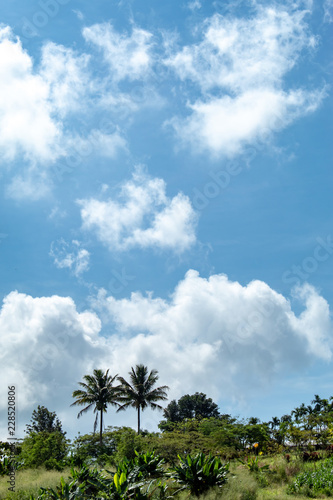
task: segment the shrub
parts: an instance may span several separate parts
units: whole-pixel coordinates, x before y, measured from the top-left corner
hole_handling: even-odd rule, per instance
[[[189,455],[184,458],[179,456],[180,464],[177,466],[171,468],[167,475],[181,485],[181,490],[188,488],[191,494],[198,496],[214,486],[222,487],[226,483],[229,470],[229,464],[223,464],[219,458],[210,455],[206,457],[203,453],[199,453],[194,456]]]
[[[60,461],[64,459],[67,453],[67,440],[61,432],[55,431],[51,432],[44,431],[37,433],[32,433],[23,440],[22,445],[22,451],[19,458],[23,459],[25,467],[37,467],[42,465],[47,461],[51,459],[56,461]]]
[[[329,458],[314,469],[308,470],[299,474],[288,489],[288,493],[295,494],[305,493],[307,496],[311,496],[321,494],[325,494],[331,496],[333,493],[333,477],[332,473],[333,465],[333,459]]]

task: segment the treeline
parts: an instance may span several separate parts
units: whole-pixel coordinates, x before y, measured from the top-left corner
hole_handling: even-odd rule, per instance
[[[163,412],[164,419],[159,424],[160,432],[136,431],[129,427],[107,427],[102,434],[102,443],[99,434],[92,433],[76,437],[72,442],[68,440],[56,413],[40,405],[33,413],[30,424],[26,426],[27,436],[16,446],[16,468],[31,468],[43,465],[47,468],[60,470],[69,465],[79,466],[85,463],[91,463],[116,465],[124,459],[134,460],[137,453],[150,453],[155,452],[169,464],[176,464],[179,455],[201,452],[220,457],[224,460],[242,457],[250,451],[256,454],[265,454],[281,452],[293,448],[311,451],[317,448],[332,450],[333,436],[333,398],[323,399],[316,395],[310,405],[303,404],[293,410],[290,414],[272,418],[269,422],[262,422],[257,418],[241,419],[220,413],[216,404],[203,393],[195,393],[170,402]],[[6,473],[5,458],[8,454],[8,443],[1,443],[0,472]]]

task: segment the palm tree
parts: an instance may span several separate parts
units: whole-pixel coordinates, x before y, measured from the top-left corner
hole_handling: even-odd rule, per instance
[[[123,403],[116,412],[124,410],[130,406],[136,408],[138,413],[138,435],[140,432],[140,409],[144,410],[148,406],[153,409],[164,409],[156,402],[158,401],[167,399],[167,395],[166,391],[170,388],[167,386],[163,386],[153,389],[154,386],[158,379],[157,370],[153,369],[148,375],[148,368],[142,364],[139,364],[129,372],[130,378],[130,383],[126,381],[123,377],[118,377],[118,379],[121,383],[122,394],[119,400]]]
[[[82,378],[86,381],[78,383],[83,389],[75,390],[72,395],[77,400],[70,406],[79,405],[88,405],[78,413],[77,418],[80,418],[82,414],[86,412],[93,407],[96,414],[96,418],[94,424],[94,434],[96,430],[98,421],[98,411],[100,414],[100,445],[102,446],[103,414],[107,409],[108,404],[115,406],[119,406],[119,402],[120,386],[113,386],[113,384],[118,375],[118,374],[113,377],[108,375],[109,369],[105,373],[99,369],[95,369],[92,375],[86,375]]]

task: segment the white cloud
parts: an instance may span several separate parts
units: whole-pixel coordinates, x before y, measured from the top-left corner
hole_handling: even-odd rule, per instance
[[[50,255],[54,259],[54,263],[57,268],[61,269],[68,268],[76,277],[80,277],[83,273],[89,270],[90,253],[85,249],[81,248],[81,244],[77,240],[73,240],[69,245],[65,240],[61,239],[56,242],[53,242],[51,246]]]
[[[82,109],[82,98],[86,96],[88,83],[87,78],[84,78],[84,72],[87,67],[90,57],[85,54],[78,56],[72,50],[60,45],[49,42],[43,48],[40,69],[40,75],[47,84],[49,89],[49,99],[52,104],[52,108],[61,116],[65,116],[68,112]]]
[[[48,196],[52,188],[52,179],[51,170],[59,161],[64,162],[70,167],[74,156],[75,165],[91,154],[114,158],[120,150],[127,150],[127,144],[120,127],[116,125],[110,130],[112,118],[100,120],[100,125],[89,128],[92,118],[107,107],[116,115],[116,122],[121,114],[125,116],[148,103],[152,95],[148,93],[142,97],[145,102],[138,102],[137,96],[120,92],[117,86],[110,85],[110,77],[96,78],[90,75],[90,56],[51,42],[46,43],[42,48],[39,65],[23,48],[19,38],[15,37],[9,27],[0,26],[0,156],[8,164],[20,159],[20,163],[15,165],[16,171],[7,188],[7,195],[16,199],[27,198],[35,200]],[[150,65],[150,35],[142,30],[135,29],[129,38],[114,34],[113,43],[119,43],[116,62],[118,74],[113,74],[111,81],[127,77],[133,79],[140,78]],[[86,29],[90,37],[99,30],[97,26]],[[84,111],[86,115],[84,124],[73,120],[80,119]],[[122,57],[128,69],[119,67]]]
[[[49,86],[42,76],[34,72],[32,59],[22,48],[20,41],[14,37],[9,27],[1,27],[0,32],[0,151],[6,160],[13,160],[17,154],[21,153],[28,159],[37,159],[42,161],[55,159],[59,154],[59,139],[61,135],[61,126],[52,115],[52,105],[49,100]]]
[[[113,27],[110,23],[103,23],[84,28],[83,33],[84,38],[102,50],[104,58],[110,66],[111,73],[110,78],[116,82],[125,79],[134,80],[144,78],[149,72],[152,62],[151,47],[152,49],[152,34],[142,29],[135,27],[133,29],[131,35],[121,34],[115,31]]]
[[[29,421],[33,409],[41,403],[62,417],[66,429],[74,436],[84,428],[88,432],[92,431],[93,414],[77,423],[76,412],[70,405],[73,401],[71,395],[84,374],[91,373],[94,368],[110,369],[111,374],[120,374],[125,377],[131,366],[140,363],[158,369],[161,383],[170,386],[169,398],[177,398],[186,393],[204,392],[217,401],[228,400],[231,406],[237,406],[241,400],[248,401],[275,380],[289,379],[293,372],[299,374],[317,360],[330,362],[332,354],[332,322],[327,302],[314,288],[306,284],[293,291],[303,310],[299,315],[295,314],[288,300],[261,281],[253,281],[246,286],[231,281],[224,275],[213,275],[208,279],[201,278],[196,271],[190,270],[168,299],[155,298],[150,294],[133,293],[130,298],[118,300],[102,291],[92,301],[93,308],[113,323],[111,336],[108,324],[103,332],[98,313],[89,311],[78,312],[74,302],[70,297],[34,297],[14,291],[5,297],[0,313],[0,374],[2,382],[0,389],[0,410],[4,415],[7,385],[16,385],[20,416],[19,435],[23,437],[23,425]],[[106,420],[114,425],[135,425],[135,414],[128,412],[117,417],[111,409]],[[145,413],[143,426],[155,428],[162,415]],[[0,428],[0,436],[6,437],[6,428]]]
[[[38,400],[38,395],[42,397],[49,392],[48,381],[55,380],[60,384],[65,384],[84,369],[85,364],[89,365],[95,349],[100,352],[95,343],[101,327],[100,319],[94,313],[87,311],[78,314],[72,298],[59,296],[34,298],[19,292],[11,292],[4,300],[0,315],[1,335],[2,347],[1,352],[2,380],[17,384],[21,409],[25,408]],[[1,408],[5,406],[4,396],[1,400]],[[6,384],[2,384],[2,391]],[[54,396],[59,399],[60,394]]]
[[[26,409],[30,412],[40,404],[45,404],[51,408],[64,408],[67,414],[70,401],[71,392],[69,388],[81,379],[83,373],[88,372],[92,369],[92,365],[103,352],[102,344],[96,344],[101,326],[100,320],[94,313],[87,311],[78,313],[72,298],[56,296],[35,298],[15,291],[5,297],[0,313],[0,330],[1,388],[0,409],[5,412],[6,400],[5,393],[8,385],[15,385],[20,418],[19,425],[19,435],[23,438],[23,426],[30,417],[26,413]]]
[[[324,99],[325,91],[292,88],[286,89],[285,76],[296,64],[302,51],[306,49],[311,50],[316,46],[316,39],[309,31],[304,18],[306,11],[297,10],[289,12],[281,7],[259,7],[254,18],[237,18],[223,17],[217,14],[205,21],[199,32],[203,32],[203,41],[186,47],[165,60],[166,64],[173,69],[181,80],[192,80],[201,91],[201,97],[187,106],[193,111],[186,119],[174,118],[170,123],[174,126],[179,137],[184,141],[202,150],[208,150],[214,155],[218,154],[233,155],[241,151],[245,143],[250,143],[268,136],[267,132],[273,132],[289,124],[291,120],[316,109]]]
[[[152,179],[138,170],[134,175],[132,180],[122,184],[119,201],[110,198],[106,201],[101,201],[93,198],[77,201],[81,207],[82,229],[95,231],[99,240],[108,246],[112,250],[125,250],[135,247],[154,247],[172,250],[180,254],[196,242],[195,229],[197,217],[188,198],[184,194],[180,193],[170,200],[166,195],[166,187],[164,181],[158,178]]]
[[[193,149],[199,151],[207,149],[215,156],[221,154],[228,156],[236,155],[245,144],[266,140],[272,133],[284,127],[300,116],[313,111],[317,107],[324,97],[324,92],[320,91],[308,92],[300,90],[287,93],[267,88],[248,90],[235,97],[226,96],[221,98],[212,98],[208,102],[198,101],[190,106],[193,114],[185,120],[175,118],[170,122],[184,143],[193,141]]]
[[[245,286],[231,281],[224,275],[213,275],[208,279],[201,278],[196,271],[190,270],[178,285],[169,300],[133,293],[130,299],[116,299],[102,291],[94,303],[95,307],[108,312],[117,329],[123,336],[122,344],[116,348],[114,356],[120,358],[127,353],[128,361],[133,364],[144,358],[145,362],[158,364],[161,375],[178,395],[197,390],[231,398],[236,392],[240,399],[280,376],[292,373],[308,366],[316,359],[331,361],[333,329],[328,303],[308,284],[294,291],[295,297],[303,306],[303,311],[298,317],[294,313],[288,300],[261,281],[254,281]]]

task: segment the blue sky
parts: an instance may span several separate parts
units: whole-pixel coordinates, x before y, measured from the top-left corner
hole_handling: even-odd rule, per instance
[[[39,403],[58,413],[70,437],[92,429],[92,414],[77,421],[71,394],[84,375],[99,367],[125,377],[132,366],[140,362],[159,371],[161,385],[168,384],[170,399],[200,391],[215,399],[223,412],[266,420],[289,412],[302,402],[309,403],[316,392],[322,397],[332,396],[332,198],[332,0],[210,2],[201,0],[179,2],[54,0],[34,2],[13,0],[0,6],[0,156],[1,160],[0,229],[0,319],[2,416],[6,414],[6,385],[18,386],[18,437]],[[136,426],[135,412],[117,415],[110,409],[105,424]],[[145,411],[143,427],[155,430],[162,414]],[[4,416],[0,434],[5,438],[7,431]]]

